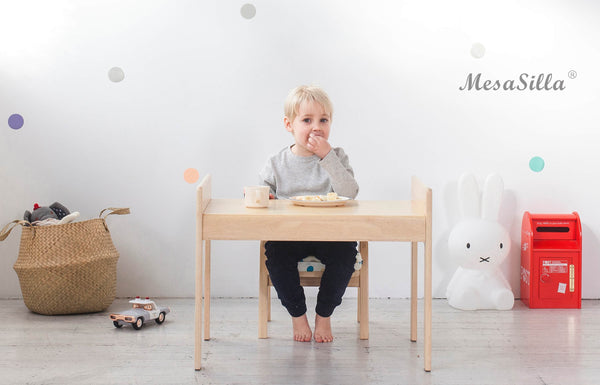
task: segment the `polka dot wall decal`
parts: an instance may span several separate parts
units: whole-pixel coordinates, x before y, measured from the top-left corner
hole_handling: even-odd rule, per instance
[[[254,5],[252,4],[247,3],[242,6],[240,12],[242,16],[243,17],[247,19],[252,19],[256,14],[256,9]]]
[[[530,169],[535,172],[540,172],[544,169],[545,165],[545,164],[544,160],[540,157],[539,156],[535,156],[530,159],[529,164]]]
[[[121,68],[117,67],[113,67],[108,71],[108,75],[109,79],[113,82],[121,82],[124,78],[124,72]]]
[[[24,119],[21,115],[17,114],[12,114],[8,119],[8,123],[9,127],[16,130],[21,128],[24,124]]]
[[[184,179],[187,183],[192,184],[197,182],[199,178],[199,172],[194,168],[189,168],[185,170],[184,175]]]
[[[480,43],[474,43],[471,48],[471,55],[476,58],[482,58],[485,54],[485,47]]]

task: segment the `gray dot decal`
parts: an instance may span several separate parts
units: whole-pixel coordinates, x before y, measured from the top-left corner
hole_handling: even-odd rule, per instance
[[[242,16],[243,17],[247,19],[252,19],[256,14],[256,9],[254,5],[247,3],[242,6],[240,12]]]
[[[125,75],[122,69],[118,67],[113,67],[108,71],[108,75],[109,79],[113,82],[119,82],[123,80]]]
[[[485,47],[480,43],[474,43],[471,48],[471,55],[476,58],[482,58],[485,54]]]

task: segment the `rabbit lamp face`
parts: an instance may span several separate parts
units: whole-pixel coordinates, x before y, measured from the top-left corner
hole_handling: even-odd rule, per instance
[[[498,266],[507,256],[510,250],[511,244],[509,235],[505,228],[497,222],[479,219],[465,219],[456,225],[449,236],[448,245],[450,253],[457,263],[464,268],[473,269],[488,269],[493,266]]]

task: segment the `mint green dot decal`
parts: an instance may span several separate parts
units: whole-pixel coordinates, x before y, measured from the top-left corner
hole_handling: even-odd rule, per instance
[[[541,172],[544,168],[545,164],[544,160],[540,157],[538,156],[534,156],[529,162],[529,166],[532,171],[537,172]]]

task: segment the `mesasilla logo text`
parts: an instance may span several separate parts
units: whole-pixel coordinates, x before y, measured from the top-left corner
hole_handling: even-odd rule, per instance
[[[522,73],[516,78],[500,80],[501,79],[486,79],[481,73],[475,74],[469,72],[463,85],[458,88],[462,91],[561,91],[565,89],[564,79],[554,80],[552,73],[546,74],[542,73],[535,75],[531,75],[527,73]]]

